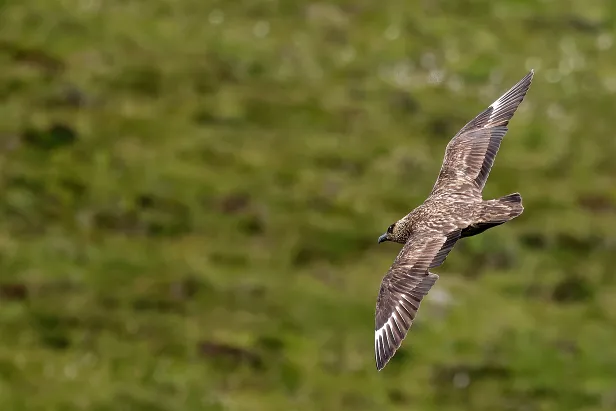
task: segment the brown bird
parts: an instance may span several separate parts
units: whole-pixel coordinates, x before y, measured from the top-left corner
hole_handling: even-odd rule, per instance
[[[390,226],[385,234],[379,237],[378,242],[393,241],[404,245],[382,281],[377,299],[375,329],[375,352],[377,371],[383,369],[398,349],[406,336],[416,316],[422,300],[440,276],[428,271],[441,265],[459,239],[476,235],[506,222],[522,214],[523,210],[522,199],[518,192],[491,200],[483,201],[482,192],[503,138],[508,130],[507,125],[525,96],[531,84],[534,73],[532,69],[526,76],[485,110],[462,128],[447,145],[441,170],[431,193],[424,203]]]

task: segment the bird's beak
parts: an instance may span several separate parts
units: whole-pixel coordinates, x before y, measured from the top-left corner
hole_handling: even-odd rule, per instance
[[[386,234],[381,235],[378,239],[378,242],[379,244],[386,241],[390,241],[388,239],[388,235]]]

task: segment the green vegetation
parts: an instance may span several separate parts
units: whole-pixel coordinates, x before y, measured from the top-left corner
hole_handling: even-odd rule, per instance
[[[222,1],[200,0],[6,0],[0,2],[0,410],[190,411],[195,410],[311,411],[316,410],[523,410],[530,411],[611,410],[616,408],[616,283],[612,261],[616,247],[616,100],[615,3],[610,1],[472,0],[343,0],[332,2],[266,0]],[[522,218],[460,243],[436,272],[441,275],[403,347],[383,371],[376,373],[373,349],[374,307],[380,280],[399,251],[399,245],[375,243],[387,226],[424,200],[434,183],[447,142],[458,129],[534,67],[535,80],[506,137],[485,191],[486,198],[520,191],[526,208]]]

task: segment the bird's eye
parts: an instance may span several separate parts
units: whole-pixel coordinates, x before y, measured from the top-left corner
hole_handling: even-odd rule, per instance
[[[393,231],[395,224],[392,224],[392,226],[391,224],[387,230],[387,232],[391,234],[392,232],[393,234]]]

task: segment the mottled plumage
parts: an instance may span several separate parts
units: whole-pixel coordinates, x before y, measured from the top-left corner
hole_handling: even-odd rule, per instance
[[[375,353],[377,369],[381,370],[393,356],[406,336],[419,309],[420,303],[439,277],[429,270],[442,264],[458,239],[479,234],[488,229],[504,223],[522,214],[523,210],[521,195],[514,193],[497,199],[485,201],[482,197],[482,192],[510,120],[529,89],[534,73],[532,69],[526,76],[485,110],[462,128],[448,144],[440,172],[432,191],[423,204],[389,227],[386,233],[379,237],[379,242],[393,241],[404,245],[382,281],[376,304],[375,339]]]

